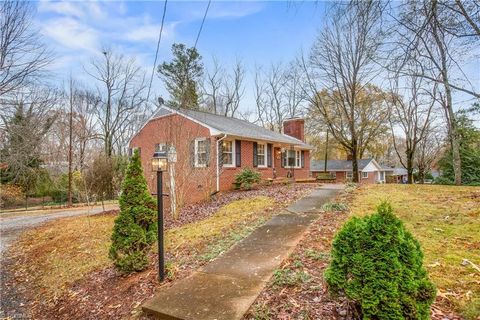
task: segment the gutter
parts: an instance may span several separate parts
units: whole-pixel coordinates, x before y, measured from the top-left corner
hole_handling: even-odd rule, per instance
[[[220,192],[219,191],[220,185],[219,187],[220,181],[220,172],[219,153],[219,143],[227,137],[227,134],[224,134],[222,138],[218,139],[216,142],[216,159],[217,157],[216,164],[216,193]]]

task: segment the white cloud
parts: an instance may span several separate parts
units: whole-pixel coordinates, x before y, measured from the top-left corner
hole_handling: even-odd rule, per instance
[[[209,10],[207,18],[213,19],[224,18],[239,18],[251,15],[260,12],[263,8],[263,4],[256,2],[223,2],[213,2]]]
[[[160,24],[145,24],[129,29],[125,34],[124,39],[129,41],[142,42],[151,42],[155,43],[158,39],[158,36],[161,26]],[[170,38],[174,31],[176,23],[171,23],[169,24],[165,24],[162,33],[162,39]]]
[[[80,49],[90,51],[96,51],[99,47],[99,33],[94,29],[72,18],[55,18],[49,20],[43,24],[42,29],[43,34],[57,42],[60,45],[65,48],[72,49]]]
[[[81,18],[85,16],[85,12],[82,9],[77,3],[60,1],[61,2],[55,2],[47,0],[41,0],[38,5],[38,12],[48,12],[55,13],[60,15]]]

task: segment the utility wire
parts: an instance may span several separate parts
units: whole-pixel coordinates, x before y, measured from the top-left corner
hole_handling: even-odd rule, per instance
[[[166,13],[167,1],[169,0],[165,0],[164,2],[163,13],[161,23],[161,28],[160,28],[158,40],[156,50],[154,62],[151,75],[148,91],[147,96],[147,100],[146,98],[147,104],[150,95],[154,74],[157,62],[159,49],[163,31],[164,23]]]
[[[196,39],[194,46],[195,49],[197,46],[198,41],[201,33],[203,29],[204,24],[206,19],[207,13],[208,13],[211,2],[211,0],[209,0],[207,7],[204,14],[200,28],[198,33]]]
[[[202,30],[211,4],[211,0],[209,0],[199,29],[194,45],[194,49],[196,49]],[[183,96],[186,88],[184,88],[188,85],[189,79],[188,80],[188,75],[187,73],[187,78],[181,89],[182,93],[182,100],[184,99]],[[192,57],[190,56],[188,59],[187,65],[189,65]]]

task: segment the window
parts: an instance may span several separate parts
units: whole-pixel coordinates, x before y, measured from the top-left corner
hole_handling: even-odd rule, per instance
[[[165,143],[159,143],[155,145],[155,148],[154,157],[166,157],[167,155],[167,144]]]
[[[206,167],[207,161],[207,144],[206,139],[202,138],[200,139],[196,139],[195,142],[195,167]]]
[[[267,166],[267,162],[266,157],[267,156],[266,149],[266,145],[264,144],[258,144],[257,147],[257,161],[258,167],[265,167]]]
[[[363,172],[362,170],[362,178],[364,179],[368,178],[368,172]]]
[[[222,148],[223,152],[222,157],[222,165],[227,167],[234,166],[234,146],[233,141],[223,141],[222,144]]]
[[[351,179],[353,178],[353,172],[351,171],[347,171],[346,174],[346,178]]]
[[[283,164],[285,168],[300,168],[301,166],[301,151],[290,150],[286,150],[284,154],[283,160]]]
[[[330,178],[335,179],[336,179],[336,173],[337,172],[333,171],[331,172],[330,173]]]

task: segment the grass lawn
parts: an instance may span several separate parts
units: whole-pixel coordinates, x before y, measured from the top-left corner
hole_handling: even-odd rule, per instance
[[[157,290],[187,276],[229,248],[290,203],[312,191],[316,186],[311,184],[296,184],[283,186],[279,185],[247,191],[235,191],[223,194],[209,201],[188,206],[182,209],[182,214],[178,220],[173,220],[169,215],[165,218],[166,280],[163,284],[158,282],[156,244],[149,255],[150,263],[144,271],[127,275],[119,273],[108,258],[111,233],[116,215],[116,211],[90,216],[79,216],[54,220],[25,232],[4,256],[8,268],[4,268],[2,287],[6,293],[2,298],[2,306],[8,314],[18,314],[18,308],[23,307],[22,315],[36,319],[137,319],[143,317],[141,307],[143,301],[153,296]]]
[[[25,233],[17,245],[18,250],[14,250],[16,261],[15,270],[17,275],[26,274],[32,276],[39,293],[44,297],[57,297],[72,283],[93,271],[111,265],[108,255],[112,230],[116,215],[112,214],[97,215],[67,218],[54,221]],[[211,240],[222,236],[228,231],[237,230],[239,237],[244,229],[240,230],[242,226],[249,224],[259,216],[256,214],[274,205],[274,199],[268,197],[261,196],[253,198],[238,200],[232,202],[222,207],[209,218],[165,231],[165,247],[167,252],[176,251],[187,245],[194,248]],[[220,253],[225,246],[231,245],[231,241],[223,241],[221,247],[207,248],[205,255],[206,259]],[[170,269],[175,268],[170,265]]]
[[[424,263],[432,280],[437,286],[441,303],[459,312],[468,319],[478,319],[480,315],[480,272],[470,265],[462,262],[467,259],[480,267],[480,188],[432,185],[398,185],[389,184],[364,186],[355,191],[350,207],[353,215],[363,215],[372,213],[377,204],[384,199],[391,202],[397,216],[401,218],[407,227],[421,243],[425,258]]]

